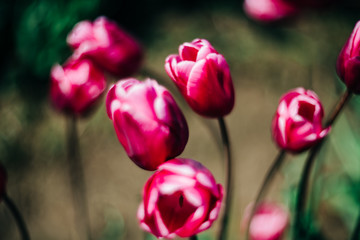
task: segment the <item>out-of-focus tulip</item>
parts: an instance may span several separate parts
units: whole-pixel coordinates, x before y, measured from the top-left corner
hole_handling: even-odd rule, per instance
[[[74,58],[79,58],[86,57],[91,59],[100,67],[114,75],[121,78],[130,76],[138,70],[142,61],[143,55],[143,50],[139,43],[131,36],[123,30],[114,22],[110,21],[104,17],[99,17],[92,23],[89,21],[83,21],[78,23],[69,34],[67,38],[67,42],[75,51],[73,55]]]
[[[0,201],[2,200],[2,196],[5,194],[6,190],[7,177],[7,173],[5,169],[1,164],[0,166]]]
[[[176,235],[182,237],[188,237],[196,234],[209,228],[216,219],[220,210],[223,194],[223,189],[220,184],[216,184],[215,180],[210,171],[198,162],[190,159],[172,159],[159,166],[159,170],[152,175],[146,183],[143,190],[143,201],[138,210],[138,218],[143,229],[153,234],[159,238],[174,238]]]
[[[199,114],[208,117],[221,117],[230,113],[234,105],[234,90],[229,67],[224,57],[215,50],[207,40],[201,39],[195,39],[193,42],[180,45],[179,50],[179,55],[172,55],[168,56],[165,62],[165,69],[193,110]]]
[[[251,18],[258,21],[267,23],[274,22],[288,18],[293,16],[297,14],[299,10],[290,2],[291,0],[287,1],[283,0],[245,0],[243,5],[245,13]]]
[[[185,119],[181,111],[169,91],[165,88],[161,86],[155,81],[149,79],[143,82],[141,82],[133,78],[131,78],[120,81],[109,90],[106,101],[106,105],[108,116],[113,122],[118,138],[128,155],[138,166],[147,170],[154,170],[165,161],[179,155],[184,149],[188,139],[188,127]]]
[[[289,213],[285,208],[280,205],[272,203],[267,202],[259,205],[251,221],[249,229],[249,236],[251,240],[279,240],[282,236],[285,231],[287,226],[289,222]],[[249,221],[248,216],[246,221]],[[250,212],[247,213],[250,215]]]
[[[55,107],[59,110],[72,115],[84,115],[90,111],[106,88],[106,81],[103,72],[96,67],[89,59],[79,59],[77,60],[71,60],[62,66],[57,64],[51,69],[51,80],[50,97]]]
[[[322,121],[324,113],[322,105],[316,94],[312,91],[301,88],[298,88],[290,91],[281,97],[277,110],[272,123],[272,134],[274,139],[280,148],[294,152],[300,152],[309,148],[316,144],[321,139],[325,137],[329,131],[330,127],[324,129],[322,126]]]
[[[345,44],[338,58],[337,63],[337,72],[342,81],[345,83],[349,90],[356,94],[360,94],[360,21],[358,21],[350,37]]]

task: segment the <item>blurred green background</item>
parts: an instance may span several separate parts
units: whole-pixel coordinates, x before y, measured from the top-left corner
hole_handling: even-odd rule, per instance
[[[229,126],[235,164],[235,196],[231,219],[229,240],[244,239],[240,224],[245,206],[254,199],[266,172],[276,155],[278,150],[271,139],[270,130],[271,120],[281,95],[290,89],[301,86],[314,90],[322,101],[327,114],[345,88],[337,78],[335,68],[336,58],[360,16],[360,2],[356,0],[337,1],[326,9],[307,9],[293,20],[271,25],[260,24],[248,18],[243,12],[242,1],[228,0],[121,1],[103,0],[43,0],[33,1],[0,1],[0,29],[2,46],[0,72],[0,161],[8,170],[7,190],[20,209],[28,225],[33,240],[54,240],[75,239],[76,225],[73,219],[74,212],[71,197],[66,159],[65,130],[65,117],[54,110],[48,100],[49,70],[55,62],[63,63],[72,53],[66,44],[66,37],[76,22],[86,19],[92,20],[101,15],[107,16],[135,36],[144,46],[146,57],[139,78],[153,77],[171,90],[184,112],[190,128],[190,140],[182,156],[200,161],[212,171],[219,182],[224,183],[224,170],[221,157],[220,137],[215,120],[204,119],[192,112],[179,95],[164,70],[164,61],[167,55],[177,52],[179,44],[198,38],[207,38],[218,51],[225,56],[230,66],[236,91],[236,104],[234,110],[226,119]],[[128,159],[116,137],[111,121],[107,117],[103,103],[92,117],[81,120],[79,128],[82,157],[84,163],[92,231],[96,239],[106,240],[125,239],[143,239],[143,234],[137,224],[136,211],[141,199],[142,186],[151,173],[138,168]],[[331,135],[320,155],[316,165],[310,203],[314,239],[346,239],[353,228],[360,206],[360,97],[354,97],[332,130]],[[267,199],[280,202],[291,209],[302,165],[307,154],[289,156]],[[15,224],[8,210],[0,204],[0,239],[19,239]],[[218,227],[217,222],[213,228],[200,235],[200,239],[212,239]]]

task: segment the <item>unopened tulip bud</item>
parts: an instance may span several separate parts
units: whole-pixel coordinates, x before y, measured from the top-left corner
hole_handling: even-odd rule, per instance
[[[120,81],[110,89],[107,95],[106,104],[107,112],[109,117],[113,122],[118,138],[130,158],[139,166],[147,170],[156,170],[158,166],[167,160],[178,156],[184,149],[188,139],[188,127],[185,119],[181,111],[169,91],[155,81],[149,79],[143,82],[141,82],[133,78]]]
[[[89,59],[80,59],[74,60],[72,59],[63,66],[56,64],[51,71],[51,80],[50,97],[55,107],[59,110],[68,114],[75,115],[85,115],[92,109],[106,88],[106,81],[103,72],[96,67]]]
[[[224,57],[215,50],[207,40],[201,39],[195,39],[193,42],[180,45],[179,50],[179,55],[172,55],[168,56],[165,62],[165,68],[167,73],[174,82],[192,109],[199,114],[208,117],[222,117],[230,113],[234,105],[234,90],[229,67]]]

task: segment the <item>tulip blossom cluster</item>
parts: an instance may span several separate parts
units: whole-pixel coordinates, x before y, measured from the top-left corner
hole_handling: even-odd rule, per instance
[[[129,76],[137,71],[142,61],[143,52],[139,43],[113,22],[104,17],[100,17],[92,23],[88,21],[79,22],[69,34],[67,38],[67,44],[75,51],[63,66],[55,65],[51,71],[51,85],[50,96],[53,103],[56,108],[61,111],[71,115],[83,116],[90,111],[101,96],[106,87],[105,71],[116,76],[124,77]]]
[[[297,88],[288,92],[281,97],[277,110],[272,123],[272,134],[275,141],[278,145],[282,149],[294,152],[301,152],[315,145],[318,141],[326,136],[330,129],[330,127],[324,128],[322,126],[322,121],[324,114],[322,105],[316,94],[312,91],[301,88]]]
[[[217,217],[219,212],[223,195],[223,190],[221,185],[216,183],[214,178],[209,170],[199,163],[190,159],[174,159],[168,161],[161,165],[156,173],[149,178],[145,185],[143,192],[143,201],[138,210],[138,218],[143,229],[150,232],[159,238],[172,238],[176,236],[185,237],[189,237],[209,228]]]

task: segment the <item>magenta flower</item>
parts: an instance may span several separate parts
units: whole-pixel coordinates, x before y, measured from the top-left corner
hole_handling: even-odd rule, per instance
[[[113,122],[118,138],[128,155],[138,166],[147,170],[154,170],[165,161],[179,155],[184,149],[188,139],[188,127],[185,119],[181,111],[169,91],[153,80],[148,80],[141,82],[133,78],[120,81],[110,89],[107,95],[106,104],[107,112],[109,117]]]
[[[223,189],[220,184],[216,184],[215,180],[210,171],[198,162],[190,159],[172,159],[159,166],[159,170],[152,175],[146,183],[143,190],[143,201],[138,210],[138,218],[143,229],[153,234],[159,238],[174,238],[176,235],[182,237],[189,237],[209,228],[216,219],[220,210],[223,194]]]
[[[360,21],[358,21],[352,33],[341,51],[339,56],[337,60],[337,67],[336,65],[338,75],[348,88],[351,91],[356,94],[360,94]]]
[[[267,22],[265,23],[273,22],[285,19],[293,16],[297,14],[299,10],[289,1],[281,0],[245,0],[243,5],[245,13],[251,18],[260,22]]]
[[[321,139],[325,137],[329,131],[330,127],[324,129],[322,126],[322,121],[324,113],[323,108],[320,101],[315,93],[309,90],[306,90],[302,88],[298,88],[290,91],[281,97],[280,102],[272,123],[272,134],[274,139],[280,148],[294,152],[300,152],[309,148],[316,144]]]
[[[57,64],[51,69],[51,78],[50,97],[55,107],[59,110],[71,115],[84,115],[91,110],[106,88],[106,83],[104,75],[90,60],[84,59],[80,59],[78,60],[71,60],[62,66]]]
[[[89,21],[83,21],[78,23],[69,34],[67,38],[67,42],[75,51],[73,56],[76,58],[86,57],[91,59],[98,65],[105,70],[116,76],[121,78],[130,76],[138,70],[141,64],[143,57],[143,52],[142,48],[136,40],[122,29],[114,22],[110,21],[105,17],[99,17],[92,23]]]
[[[172,55],[168,56],[165,62],[165,68],[167,73],[174,82],[192,109],[199,114],[208,117],[221,117],[230,113],[234,105],[234,90],[229,67],[224,57],[215,50],[207,40],[201,39],[195,39],[193,42],[180,45],[179,50],[179,55]]]
[[[262,203],[257,209],[251,221],[249,231],[249,235],[251,240],[279,240],[282,236],[285,231],[287,226],[289,222],[289,213],[283,206],[272,203]]]

